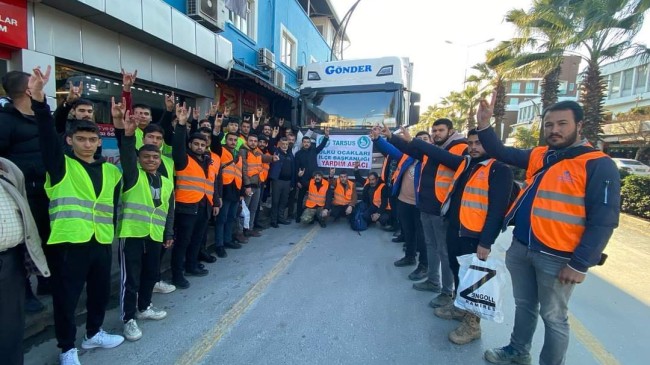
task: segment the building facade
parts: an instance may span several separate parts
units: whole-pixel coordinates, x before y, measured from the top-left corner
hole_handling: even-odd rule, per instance
[[[650,162],[650,155],[647,151],[650,143],[650,115],[640,116],[640,120],[624,121],[619,115],[629,112],[636,108],[650,109],[650,61],[640,56],[628,57],[602,66],[601,70],[603,78],[607,84],[607,90],[603,108],[608,112],[607,121],[603,126],[603,149],[613,157],[628,158],[636,158],[644,162]]]

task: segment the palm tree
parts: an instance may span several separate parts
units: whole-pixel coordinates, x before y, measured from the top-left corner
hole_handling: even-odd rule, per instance
[[[554,46],[580,56],[587,64],[580,86],[580,100],[585,111],[583,134],[591,143],[596,144],[602,131],[601,125],[603,118],[603,103],[605,91],[607,86],[601,75],[600,66],[604,61],[617,59],[624,55],[650,54],[646,47],[632,41],[642,26],[645,12],[650,8],[650,0],[538,0],[533,7],[537,17],[546,20],[558,34],[558,38],[552,42]]]

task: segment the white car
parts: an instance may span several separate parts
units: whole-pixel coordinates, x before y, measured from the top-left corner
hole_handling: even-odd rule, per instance
[[[631,174],[642,175],[650,175],[650,166],[644,164],[636,160],[632,159],[617,158],[613,158],[613,160],[616,164],[618,168],[626,171]]]

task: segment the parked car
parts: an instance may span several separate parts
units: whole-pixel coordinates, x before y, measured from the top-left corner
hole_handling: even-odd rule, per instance
[[[643,175],[650,175],[650,166],[644,164],[638,161],[633,159],[617,158],[613,158],[613,160],[616,164],[618,168],[624,170],[630,174]]]

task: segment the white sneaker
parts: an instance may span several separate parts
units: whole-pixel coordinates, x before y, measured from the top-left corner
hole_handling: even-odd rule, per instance
[[[142,332],[139,328],[136,321],[133,318],[126,323],[124,324],[124,328],[123,333],[125,338],[130,341],[135,341],[139,340],[142,336]]]
[[[163,310],[156,308],[151,305],[144,311],[140,312],[136,312],[136,315],[135,315],[137,319],[143,319],[160,320],[166,317],[167,316],[167,312]]]
[[[153,290],[154,293],[158,293],[167,294],[172,292],[176,290],[176,286],[170,284],[163,281],[158,281],[160,282],[155,283]]]
[[[79,360],[78,357],[78,350],[75,348],[73,348],[64,353],[61,353],[59,356],[60,365],[81,365]]]
[[[85,335],[81,346],[83,349],[102,348],[113,348],[118,346],[124,341],[124,337],[117,335],[111,335],[100,329],[100,331],[91,338],[89,340]]]

